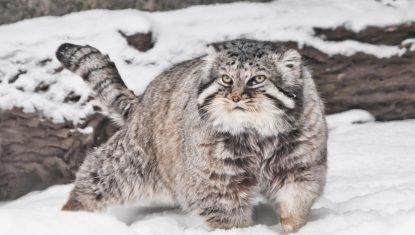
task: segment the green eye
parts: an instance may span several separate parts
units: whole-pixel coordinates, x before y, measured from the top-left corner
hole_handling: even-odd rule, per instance
[[[257,83],[261,83],[265,81],[266,77],[263,75],[257,75],[259,76],[255,76],[255,80]]]
[[[256,85],[261,83],[265,81],[266,80],[266,76],[262,75],[258,75],[256,76],[251,79],[250,80],[248,83],[248,85]]]
[[[227,75],[222,75],[222,81],[224,84],[231,85],[233,82],[233,80]]]

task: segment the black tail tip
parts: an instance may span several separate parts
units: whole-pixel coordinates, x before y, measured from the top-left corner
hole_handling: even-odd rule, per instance
[[[78,45],[68,43],[64,43],[60,45],[56,51],[55,55],[58,60],[63,63],[65,58],[65,56],[69,50],[79,47]]]

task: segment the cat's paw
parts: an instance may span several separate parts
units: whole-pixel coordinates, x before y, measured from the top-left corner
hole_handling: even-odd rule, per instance
[[[290,234],[295,233],[306,224],[307,220],[304,218],[299,218],[290,217],[286,218],[281,218],[281,225],[285,234]]]

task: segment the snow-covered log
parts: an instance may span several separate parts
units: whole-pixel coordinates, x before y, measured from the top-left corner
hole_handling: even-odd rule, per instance
[[[228,3],[237,1],[239,0],[98,0],[100,1],[92,0],[1,0],[0,5],[0,24],[10,23],[29,18],[50,15],[62,15],[73,12],[92,9],[126,9],[130,8],[151,11],[163,11],[182,8],[194,5],[200,5],[220,3]],[[267,2],[272,0],[248,0],[251,2]]]
[[[318,87],[318,89],[325,101],[327,114],[335,113],[351,109],[365,109],[374,115],[378,121],[383,121],[415,118],[415,51],[407,52],[401,56],[395,56],[388,58],[377,58],[371,55],[360,53],[350,56],[329,56],[311,47],[306,47],[300,50],[307,60],[314,73],[314,77]]]
[[[0,111],[0,201],[14,199],[34,190],[41,190],[51,185],[58,184],[69,183],[73,179],[78,168],[82,162],[87,151],[92,147],[98,145],[107,139],[115,131],[114,127],[108,119],[99,114],[91,115],[83,125],[79,126],[75,126],[72,122],[56,123],[50,121],[32,113],[24,113],[19,108],[6,111]],[[92,127],[96,128],[92,134]]]

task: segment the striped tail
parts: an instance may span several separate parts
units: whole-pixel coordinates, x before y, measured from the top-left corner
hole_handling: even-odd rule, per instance
[[[133,114],[138,105],[139,101],[138,97],[135,96],[132,91],[128,89],[121,78],[115,65],[107,55],[103,55],[99,50],[88,45],[86,46],[82,46],[66,43],[64,43],[57,49],[56,54],[57,59],[61,62],[64,67],[69,70],[82,77],[97,95],[98,100],[110,110],[115,112],[115,119],[120,122],[123,123],[128,120]]]

